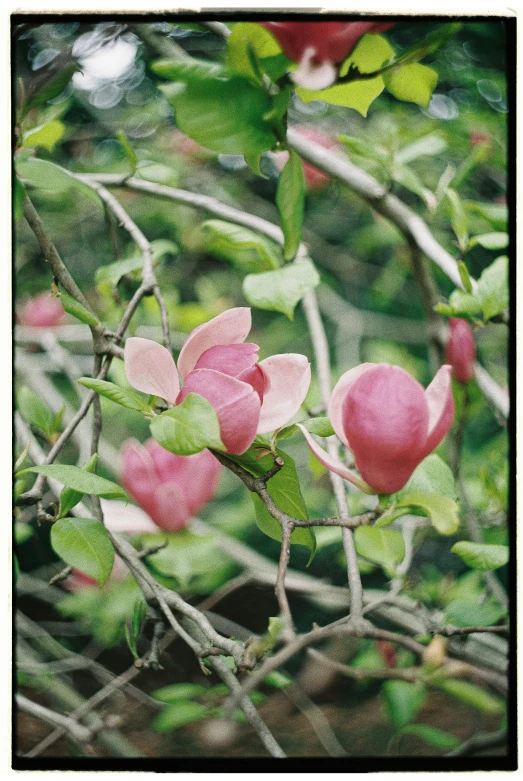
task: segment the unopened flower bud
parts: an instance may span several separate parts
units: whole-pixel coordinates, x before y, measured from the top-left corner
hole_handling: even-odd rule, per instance
[[[476,356],[476,348],[474,338],[470,324],[466,320],[457,318],[449,318],[449,336],[446,348],[446,357],[448,362],[452,367],[453,375],[458,382],[465,384],[469,382],[474,376],[474,364]]]

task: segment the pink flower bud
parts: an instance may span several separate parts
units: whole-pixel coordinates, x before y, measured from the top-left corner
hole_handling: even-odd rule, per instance
[[[291,75],[292,80],[300,86],[314,90],[324,89],[335,83],[338,75],[338,65],[349,56],[362,36],[367,33],[380,33],[390,28],[395,23],[371,22],[261,22],[260,24],[270,31],[282,48],[285,55],[300,65]]]
[[[125,347],[125,369],[129,382],[140,391],[159,396],[175,405],[181,403],[190,392],[207,399],[217,414],[222,441],[228,453],[241,454],[248,449],[256,435],[272,431],[286,424],[297,412],[307,393],[310,382],[310,364],[305,356],[297,354],[283,354],[270,357],[258,363],[257,358],[258,345],[244,342],[251,328],[251,311],[244,307],[228,310],[192,331],[182,348],[178,361],[178,370],[169,351],[153,341],[135,337],[127,339]],[[181,391],[178,372],[184,382]]]
[[[329,406],[329,415],[334,430],[339,438],[353,453],[356,465],[364,481],[377,494],[389,494],[397,492],[405,485],[415,469],[439,444],[451,426],[454,410],[450,379],[451,367],[447,365],[442,367],[426,390],[408,373],[396,366],[366,363],[344,373],[334,388]],[[345,465],[324,452],[306,430],[302,429],[312,452],[329,469],[354,483],[354,478]]]
[[[121,481],[127,491],[145,511],[156,525],[166,531],[175,532],[187,526],[190,521],[203,506],[210,501],[216,491],[222,466],[208,450],[189,456],[179,456],[168,452],[151,438],[143,446],[134,440],[127,441],[122,448],[121,459]]]
[[[476,348],[474,338],[470,324],[466,320],[457,318],[449,318],[449,335],[446,348],[446,358],[448,362],[452,367],[452,371],[455,378],[460,383],[465,384],[469,382],[474,375],[474,364],[476,356]]]
[[[21,324],[32,327],[45,327],[47,328],[61,325],[65,319],[65,312],[59,299],[50,295],[48,292],[43,292],[30,299],[21,307],[18,317]]]
[[[293,129],[304,138],[313,142],[328,150],[337,148],[338,144],[334,139],[318,129],[307,125],[294,126]],[[322,189],[331,181],[331,177],[327,174],[306,161],[303,161],[303,166],[306,183],[309,190],[313,191]],[[286,151],[272,153],[272,159],[277,170],[281,171],[287,162],[290,153]]]

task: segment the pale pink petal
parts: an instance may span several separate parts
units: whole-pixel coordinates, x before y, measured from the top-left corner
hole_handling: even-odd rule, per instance
[[[257,432],[261,434],[273,431],[288,423],[298,411],[307,394],[311,378],[311,370],[309,360],[304,355],[291,353],[272,356],[258,363],[267,378]]]
[[[356,367],[345,372],[338,381],[333,389],[328,409],[328,414],[333,428],[337,436],[346,446],[350,448],[348,437],[343,426],[343,420],[342,409],[344,400],[348,391],[351,386],[363,373],[376,364],[368,363],[364,363]]]
[[[154,496],[155,506],[152,518],[156,525],[162,529],[169,532],[174,532],[178,531],[184,527],[190,519],[190,512],[185,497],[181,488],[174,483],[163,484],[155,491]]]
[[[198,360],[194,368],[197,369],[212,369],[236,377],[246,370],[254,366],[258,359],[258,345],[250,343],[242,343],[244,344],[221,345],[217,345],[205,351]]]
[[[124,354],[125,371],[128,380],[133,387],[145,393],[157,396],[170,402],[174,402],[179,392],[179,381],[175,363],[169,351],[161,345],[153,341],[137,337],[131,337],[126,340]]]
[[[101,499],[101,504],[104,517],[105,526],[112,532],[133,534],[148,533],[155,532],[157,528],[148,514],[142,509],[134,505],[120,501]]]
[[[158,483],[168,483],[176,480],[177,475],[183,471],[186,457],[174,454],[166,450],[154,439],[149,439],[145,444],[145,448],[149,454],[152,460],[157,477]]]
[[[178,359],[178,370],[183,380],[193,370],[201,355],[208,349],[217,345],[230,345],[244,342],[251,328],[251,310],[247,307],[241,307],[228,310],[194,329],[188,337],[183,346]]]
[[[354,485],[368,493],[374,493],[365,482],[352,472],[338,459],[333,457],[327,452],[316,442],[312,436],[302,424],[296,424],[302,432],[311,451],[318,461],[328,469]]]
[[[242,454],[252,443],[255,436],[260,414],[260,398],[251,385],[225,374],[209,369],[200,369],[192,371],[187,377],[176,403],[181,403],[191,391],[207,399],[216,411],[220,427],[220,435],[227,451],[233,454]]]
[[[307,47],[304,51],[297,69],[290,74],[292,81],[302,87],[311,90],[323,90],[333,85],[337,78],[338,72],[332,62],[326,61],[319,63],[314,62],[316,51],[315,47]]]
[[[223,467],[208,449],[185,458],[186,464],[180,476],[180,484],[184,491],[190,514],[193,516],[212,499],[216,492]]]
[[[428,404],[429,413],[428,434],[426,444],[423,450],[424,457],[432,452],[438,445],[451,427],[454,414],[454,402],[452,392],[451,380],[452,366],[444,365],[439,370],[425,392],[425,397]]]

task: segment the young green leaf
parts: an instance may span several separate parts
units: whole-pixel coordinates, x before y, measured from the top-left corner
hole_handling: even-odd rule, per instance
[[[276,203],[278,208],[284,239],[284,259],[288,261],[294,259],[300,246],[304,215],[305,195],[305,179],[302,161],[295,151],[291,150],[288,160],[279,176],[276,197]]]
[[[21,473],[34,472],[56,480],[67,486],[85,494],[94,495],[104,498],[119,499],[128,500],[127,494],[120,486],[111,481],[91,473],[85,469],[70,465],[54,464],[28,468]]]
[[[502,699],[488,693],[480,687],[466,681],[450,679],[437,682],[437,687],[454,697],[487,715],[500,715],[505,712],[506,704]]]
[[[323,417],[311,418],[303,422],[302,425],[311,433],[320,437],[328,437],[334,435],[335,433],[329,418],[324,416]]]
[[[189,455],[200,452],[206,448],[213,448],[219,450],[225,449],[220,437],[220,428],[216,413],[212,406],[206,399],[190,392],[182,403],[164,412],[152,420],[150,426],[152,436],[163,447],[170,452],[179,455]]]
[[[448,146],[446,139],[438,132],[432,132],[417,139],[413,142],[401,148],[394,157],[397,163],[404,164],[408,164],[418,159],[423,156],[437,156],[445,152]]]
[[[468,228],[468,218],[458,194],[453,188],[447,188],[446,195],[450,206],[451,224],[454,232],[458,240],[459,247],[462,252],[466,251],[469,239]]]
[[[206,249],[212,254],[236,266],[238,270],[255,273],[277,269],[281,264],[281,251],[279,246],[266,237],[240,226],[220,220],[208,220],[202,224],[202,228],[208,237]]]
[[[17,394],[17,406],[20,413],[31,425],[38,429],[48,438],[57,430],[54,427],[55,417],[51,411],[39,397],[27,386],[23,386]]]
[[[438,73],[431,68],[418,63],[414,63],[397,67],[385,73],[383,76],[386,87],[390,93],[399,100],[407,102],[411,102],[426,108],[430,101],[438,80]]]
[[[509,550],[508,546],[491,544],[468,542],[470,541],[461,541],[454,544],[450,551],[459,556],[467,565],[473,569],[481,571],[490,571],[506,565],[509,560]]]
[[[20,179],[16,176],[14,176],[13,208],[14,217],[17,222],[23,215],[23,206],[25,194],[25,190]]]
[[[374,526],[360,526],[355,530],[354,537],[357,553],[365,558],[382,566],[386,573],[393,576],[397,566],[403,559],[405,555],[405,546],[402,534],[398,531],[387,529],[378,528]]]
[[[279,55],[281,51],[280,47],[273,36],[264,28],[258,24],[249,22],[239,22],[234,25],[231,33],[227,39],[227,48],[226,63],[231,70],[241,73],[251,78],[260,79],[249,55],[249,51],[253,52],[258,60]]]
[[[187,724],[204,719],[210,714],[211,710],[206,706],[202,704],[188,700],[181,700],[173,704],[168,706],[155,717],[152,725],[155,730],[161,732],[168,732],[173,731]]]
[[[114,550],[107,531],[103,524],[95,519],[87,518],[64,518],[54,523],[51,529],[51,544],[55,552],[68,564],[95,579],[101,587],[110,575],[114,562]]]
[[[71,488],[65,487],[60,494],[59,503],[59,509],[57,519],[64,517],[80,502],[84,495],[84,492],[78,491]],[[86,470],[91,473],[95,473],[96,467],[98,460],[98,456],[95,452],[83,467]]]
[[[384,703],[385,711],[394,728],[398,730],[405,728],[410,722],[414,720],[419,712],[423,707],[426,701],[426,688],[420,683],[413,683],[397,680],[391,680],[385,682],[382,687],[382,695],[384,699]]]
[[[83,386],[95,391],[100,395],[122,406],[147,414],[151,414],[151,407],[139,393],[123,388],[108,381],[100,380],[96,378],[82,377],[77,382]]]
[[[414,472],[404,488],[398,492],[393,496],[397,501],[405,495],[412,492],[421,492],[446,496],[452,499],[456,499],[457,495],[454,477],[450,468],[437,454],[431,454],[421,462]]]
[[[413,492],[402,494],[401,500],[398,503],[398,507],[409,507],[412,513],[416,515],[416,509],[419,508],[430,518],[433,526],[440,534],[447,535],[452,535],[456,533],[459,527],[459,523],[458,506],[456,501],[447,496],[442,496],[431,493]]]
[[[451,749],[459,745],[460,741],[456,736],[439,728],[430,725],[422,724],[409,724],[400,730],[400,734],[407,735],[415,735],[433,747],[441,749]]]
[[[126,134],[122,131],[117,131],[116,136],[129,162],[132,174],[136,169],[138,162],[138,158],[135,151],[132,146]]]
[[[196,697],[204,695],[209,692],[209,688],[200,684],[190,683],[178,683],[165,686],[152,692],[151,695],[154,699],[167,703],[177,702],[181,700],[191,700]]]
[[[474,626],[491,626],[495,624],[502,618],[506,616],[507,609],[499,604],[494,597],[489,597],[483,602],[479,602],[478,596],[453,599],[446,605],[444,613],[446,623],[461,627]]]
[[[43,191],[54,191],[63,193],[67,192],[72,188],[79,191],[89,199],[98,205],[101,210],[103,209],[102,201],[96,192],[71,174],[65,169],[49,161],[32,157],[25,159],[16,158],[16,170],[19,177],[30,186],[37,188]]]
[[[506,248],[509,243],[509,235],[505,232],[492,232],[484,234],[478,235],[471,238],[469,244],[469,249],[479,244],[479,245],[485,249],[492,250],[500,250]]]
[[[472,284],[468,271],[467,267],[463,261],[458,261],[458,269],[460,276],[461,281],[467,293],[472,294],[473,291]]]
[[[53,120],[44,125],[34,128],[26,133],[23,137],[22,142],[23,146],[30,147],[41,147],[46,149],[51,153],[54,149],[55,145],[61,140],[65,132],[65,127],[63,123],[57,120]]]
[[[84,323],[91,326],[96,326],[100,325],[100,322],[96,316],[88,310],[73,297],[66,293],[60,293],[60,300],[65,311]]]
[[[477,297],[480,302],[485,321],[503,312],[508,306],[509,302],[508,279],[508,257],[502,255],[483,271],[478,281],[478,286]]]
[[[277,270],[259,274],[253,274],[246,276],[243,282],[243,291],[247,300],[251,305],[261,309],[282,312],[291,320],[293,320],[295,307],[305,294],[316,287],[321,280],[311,260],[307,260],[287,265]]]

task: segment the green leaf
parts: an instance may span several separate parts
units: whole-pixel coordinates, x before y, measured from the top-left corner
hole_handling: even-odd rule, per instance
[[[57,120],[53,120],[44,125],[34,128],[26,133],[22,140],[23,146],[30,147],[42,147],[46,149],[51,153],[54,149],[55,145],[61,140],[65,132],[65,127],[63,123]]]
[[[220,429],[218,419],[215,411],[211,404],[204,398],[190,392],[182,403],[164,412],[152,420],[150,425],[151,433],[155,440],[169,452],[184,456],[199,452],[207,448],[213,448],[219,450],[225,449],[220,437]]]
[[[94,326],[100,325],[100,322],[96,316],[88,310],[73,297],[66,293],[60,293],[60,300],[65,311],[87,325]]]
[[[478,298],[474,295],[469,294],[457,289],[452,292],[449,298],[449,303],[450,311],[444,313],[450,316],[464,316],[471,320],[476,316],[481,314],[481,304]],[[445,305],[439,305],[440,308]]]
[[[426,688],[420,683],[413,683],[397,680],[391,680],[384,683],[382,687],[382,695],[384,699],[384,705],[386,713],[393,726],[397,730],[402,730],[415,718],[424,705],[426,700]]]
[[[420,492],[440,495],[455,499],[457,495],[454,477],[450,468],[437,454],[431,454],[421,462],[413,473],[406,485],[398,492],[394,495],[396,500],[400,499],[405,495],[412,492]]]
[[[504,713],[506,709],[506,705],[503,700],[488,693],[480,687],[466,681],[450,679],[438,682],[438,687],[447,693],[474,708],[487,715],[500,715]]]
[[[458,261],[458,269],[462,283],[464,288],[467,293],[472,294],[473,290],[471,281],[467,267],[463,261]]]
[[[316,418],[312,418],[303,422],[302,425],[311,433],[320,437],[324,437],[325,438],[334,435],[335,433],[329,418],[327,417],[318,417]]]
[[[405,546],[402,534],[398,531],[387,529],[378,528],[373,526],[361,526],[356,528],[354,535],[355,544],[357,553],[365,558],[382,566],[386,573],[393,576],[397,566],[403,559],[405,555]]]
[[[383,78],[388,91],[398,99],[407,102],[411,102],[426,108],[430,101],[438,80],[438,73],[429,67],[418,63],[414,63],[396,67],[384,74]]]
[[[432,524],[439,533],[445,535],[452,535],[456,533],[459,527],[459,523],[458,506],[456,501],[446,496],[441,496],[431,493],[411,492],[403,495],[401,499],[398,503],[398,507],[408,507],[414,515],[416,512],[416,507],[422,509],[427,516],[430,517]]]
[[[14,183],[13,206],[14,217],[16,221],[23,216],[23,207],[25,194],[25,190],[20,180],[17,176],[14,176]]]
[[[505,232],[493,232],[479,235],[477,235],[471,238],[469,244],[469,249],[478,244],[484,248],[490,250],[499,250],[507,247],[509,243],[509,235]]]
[[[460,741],[456,736],[439,728],[430,725],[422,724],[414,724],[406,726],[400,730],[400,734],[408,734],[417,736],[428,744],[436,748],[445,749],[451,749],[459,745]]]
[[[75,72],[82,71],[77,62],[69,64],[65,67],[45,84],[42,88],[30,101],[25,110],[27,110],[53,99],[62,93],[68,84]]]
[[[490,571],[506,565],[509,560],[509,546],[480,543],[476,543],[467,541],[461,541],[453,545],[451,551],[459,556],[467,565],[473,569],[481,571]]]
[[[361,114],[365,117],[371,103],[383,91],[385,84],[381,75],[374,78],[336,85],[324,90],[309,90],[301,87],[296,90],[299,97],[306,103],[316,100],[320,100],[332,104],[356,109]],[[394,55],[394,50],[384,37],[374,34],[366,34],[361,38],[349,59],[344,62],[340,70],[340,75],[344,76],[348,73],[350,66],[357,67],[361,73],[371,73],[378,69]]]
[[[71,189],[76,189],[96,204],[103,210],[102,201],[96,192],[85,184],[77,179],[65,169],[49,161],[31,157],[25,160],[16,158],[16,169],[18,176],[30,186],[46,191],[67,192]]]
[[[284,459],[284,466],[267,482],[267,489],[278,508],[293,517],[302,520],[308,520],[308,512],[301,493],[298,474],[293,459],[286,453],[278,449],[276,453]],[[265,474],[273,465],[273,457],[269,455],[259,459],[259,451],[255,449],[257,444],[257,440],[242,456],[234,456],[227,453],[228,458],[239,464],[247,471],[255,477]],[[250,493],[255,507],[257,526],[269,537],[277,541],[281,541],[282,537],[280,524],[270,514],[260,498],[256,494]],[[316,546],[315,536],[311,528],[296,528],[291,535],[291,543],[302,545],[308,548],[311,553],[310,562],[315,554]]]
[[[281,263],[281,249],[276,243],[258,233],[243,227],[220,220],[207,220],[202,226],[208,236],[206,247],[207,251],[236,266],[240,271],[257,272],[277,269]]]
[[[203,146],[223,154],[257,154],[272,148],[277,143],[272,124],[265,118],[271,109],[271,100],[264,89],[243,76],[230,73],[222,67],[195,60],[188,64],[186,60],[175,60],[161,66],[154,62],[152,68],[160,75],[173,79],[176,83],[160,87],[175,109],[177,125],[182,132]]]
[[[69,565],[92,577],[102,586],[110,575],[114,562],[114,550],[107,531],[103,524],[95,519],[85,518],[64,518],[54,523],[51,529],[51,544],[55,552]]]
[[[447,148],[448,144],[445,138],[438,132],[433,132],[419,138],[399,150],[394,159],[401,164],[407,164],[423,156],[440,156]]]
[[[275,671],[270,673],[265,677],[263,682],[267,685],[280,689],[280,688],[284,688],[292,684],[291,679],[279,671]]]
[[[253,274],[246,276],[243,282],[243,292],[248,302],[253,306],[265,310],[282,312],[292,321],[294,316],[294,308],[307,292],[315,288],[320,283],[320,278],[311,260],[306,260],[287,265],[280,269],[260,274]]]
[[[138,159],[137,155],[130,142],[126,134],[122,131],[118,131],[116,134],[116,137],[120,143],[125,154],[129,162],[132,173],[134,173],[136,169],[138,163]]]
[[[294,259],[300,246],[304,216],[305,194],[305,179],[302,161],[295,151],[291,150],[288,160],[279,176],[276,197],[276,203],[278,208],[280,220],[284,237],[284,259],[289,261]]]
[[[458,240],[459,247],[462,252],[466,251],[469,237],[468,230],[468,218],[460,198],[457,192],[451,188],[446,189],[446,196],[449,202],[451,215],[451,224],[454,232]]]
[[[107,498],[128,500],[127,494],[120,486],[111,481],[91,473],[85,469],[70,465],[54,464],[28,468],[21,473],[34,472],[56,480],[71,488],[86,494],[99,496],[103,498]]]
[[[179,700],[181,701],[167,707],[159,714],[154,719],[152,725],[155,730],[161,732],[168,732],[173,731],[187,724],[201,720],[207,717],[210,713],[210,709],[206,706],[202,704],[188,700]]]
[[[137,392],[122,388],[108,381],[101,380],[94,378],[83,377],[78,380],[78,383],[92,390],[116,403],[129,409],[137,410],[142,413],[151,414],[151,406]]]
[[[14,536],[16,545],[21,545],[29,539],[34,535],[34,528],[27,523],[23,522],[16,522],[14,526]]]
[[[252,51],[258,60],[268,57],[272,57],[281,54],[281,49],[273,36],[259,24],[247,22],[241,22],[235,24],[230,35],[227,39],[227,46],[226,63],[231,70],[241,73],[251,78],[258,79],[258,74],[251,61],[248,51]]]
[[[17,393],[17,407],[22,416],[33,426],[41,431],[48,439],[55,431],[54,424],[55,418],[52,412],[40,398],[27,386],[23,386]]]
[[[479,595],[473,597],[464,597],[451,600],[446,606],[444,613],[446,623],[461,627],[474,626],[491,626],[495,624],[506,615],[507,609],[502,606],[492,597],[487,598],[484,602],[479,602]]]
[[[153,698],[165,703],[177,702],[181,700],[190,700],[195,697],[203,695],[209,692],[209,688],[200,684],[190,683],[178,683],[165,686],[152,692],[151,695]]]
[[[391,174],[393,180],[407,189],[416,194],[421,198],[429,209],[434,207],[436,203],[434,194],[427,188],[423,184],[421,180],[413,170],[406,166],[395,163],[392,169]]]
[[[133,656],[136,660],[139,658],[137,647],[137,643],[142,627],[144,618],[147,610],[147,606],[143,598],[139,598],[134,604],[132,617],[130,627],[126,624],[124,627],[125,638]]]
[[[483,271],[478,282],[478,290],[477,295],[482,307],[484,318],[487,320],[501,313],[507,308],[509,303],[508,280],[508,257],[502,255]]]
[[[84,492],[78,491],[71,488],[65,487],[61,492],[59,500],[59,509],[57,519],[64,517],[80,502],[84,495]],[[98,456],[95,452],[83,467],[86,470],[91,473],[95,473],[96,467],[98,460]]]
[[[384,147],[371,144],[356,137],[342,134],[337,138],[349,151],[359,156],[376,162],[386,167],[387,159],[391,157],[389,151]]]

